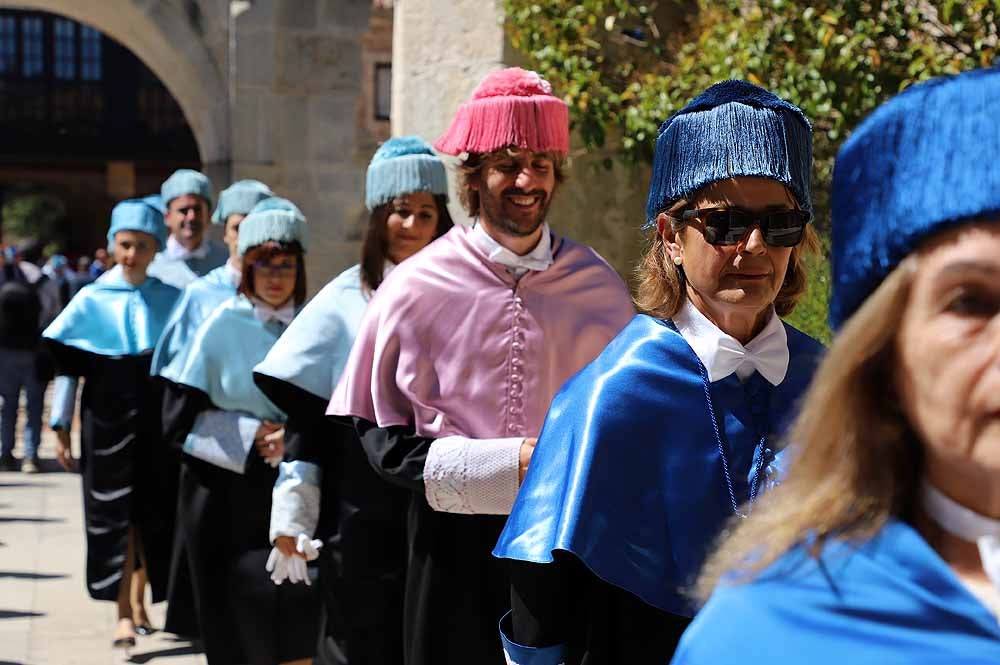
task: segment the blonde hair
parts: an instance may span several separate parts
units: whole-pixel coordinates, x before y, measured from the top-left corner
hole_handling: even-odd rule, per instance
[[[755,503],[750,519],[731,522],[731,530],[720,538],[721,544],[704,567],[694,595],[704,601],[724,575],[727,583],[747,582],[797,544],[809,542],[811,556],[816,556],[830,539],[852,540],[870,538],[891,515],[907,519],[910,506],[914,505],[923,455],[894,393],[895,340],[908,300],[917,259],[909,258],[896,268],[853,316],[836,337],[817,372],[788,438],[795,450],[786,481]]]
[[[634,301],[639,311],[660,319],[668,319],[677,314],[687,297],[684,280],[668,254],[666,244],[658,230],[654,228],[649,243],[636,271],[636,277],[638,284]],[[786,316],[794,310],[798,301],[805,292],[808,284],[808,271],[806,257],[820,254],[821,243],[811,224],[806,226],[802,241],[792,249],[784,281],[774,301],[775,312],[780,316]],[[676,215],[689,204],[685,199],[675,203],[667,212]],[[685,223],[671,219],[671,227],[675,233],[684,227]]]

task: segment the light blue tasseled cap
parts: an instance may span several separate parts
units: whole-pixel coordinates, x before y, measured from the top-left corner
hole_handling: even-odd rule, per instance
[[[222,224],[230,215],[239,214],[247,215],[259,202],[274,195],[266,184],[256,180],[246,179],[235,182],[227,188],[220,192],[218,204],[211,218],[213,224]]]
[[[746,81],[730,80],[713,85],[661,125],[655,147],[653,170],[646,210],[647,226],[651,226],[659,213],[668,209],[680,199],[689,199],[698,189],[715,182],[735,177],[762,177],[774,179],[787,187],[795,197],[801,209],[811,212],[812,129],[810,124],[800,109],[762,88]]]
[[[448,196],[447,176],[444,164],[434,152],[429,144],[417,136],[393,137],[381,145],[375,153],[368,167],[366,181],[366,208],[372,210],[400,195],[415,192],[426,192],[436,195]]]
[[[292,212],[304,222],[306,219],[304,213],[293,203],[289,200],[285,198],[277,196],[271,196],[260,201],[251,209],[250,213],[253,213],[278,210],[283,211]]]
[[[190,169],[178,169],[162,183],[160,193],[164,206],[168,206],[172,199],[185,195],[195,195],[204,199],[211,208],[214,202],[214,190],[210,179],[203,173]]]
[[[111,215],[111,222],[107,237],[109,248],[114,245],[115,235],[121,231],[138,231],[146,233],[156,238],[160,250],[166,245],[167,231],[161,209],[148,197],[144,199],[130,199],[119,202],[113,209]]]
[[[283,210],[269,210],[261,212],[253,211],[241,222],[239,230],[238,251],[241,255],[253,247],[269,242],[289,243],[298,242],[305,252],[307,245],[307,231],[305,219],[291,211]]]
[[[879,107],[856,128],[837,154],[832,183],[832,295],[830,303],[830,323],[838,329],[906,256],[936,232],[974,220],[1000,221],[1000,169],[995,166],[1000,150],[1000,68],[989,68],[941,78],[914,85]]]
[[[152,194],[141,198],[141,200],[158,209],[161,213],[166,214],[166,207],[162,198],[159,194]]]

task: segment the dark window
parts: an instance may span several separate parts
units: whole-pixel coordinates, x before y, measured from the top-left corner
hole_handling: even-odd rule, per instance
[[[0,75],[12,75],[16,71],[17,57],[17,40],[16,19],[11,16],[0,16]]]
[[[65,19],[54,19],[53,24],[54,40],[53,61],[55,78],[62,80],[72,80],[76,78],[77,49],[76,38],[76,23]]]
[[[26,78],[42,77],[44,69],[44,54],[43,21],[41,17],[23,17],[21,21],[22,55],[22,76]]]
[[[80,78],[87,81],[96,81],[102,79],[101,50],[101,35],[99,31],[86,26],[80,26],[81,57],[80,62]]]
[[[374,114],[376,120],[386,121],[390,119],[391,105],[391,64],[387,63],[378,63],[375,65],[374,96]]]

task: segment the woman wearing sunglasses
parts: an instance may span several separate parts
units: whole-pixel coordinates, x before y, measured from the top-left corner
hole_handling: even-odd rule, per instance
[[[311,662],[318,628],[318,600],[310,587],[300,585],[273,586],[264,569],[270,548],[268,536],[272,489],[284,448],[283,425],[285,414],[254,386],[252,372],[291,322],[306,293],[304,254],[306,230],[304,219],[291,211],[252,212],[241,222],[238,247],[243,262],[239,294],[221,304],[203,323],[188,346],[160,372],[165,384],[163,423],[165,437],[183,451],[183,481],[178,513],[178,536],[183,542],[195,598],[201,639],[209,665],[297,663]]]
[[[695,665],[734,662],[783,663],[1000,663],[1000,245],[1000,171],[994,166],[1000,147],[1000,69],[975,71],[914,86],[879,108],[856,129],[837,155],[833,183],[833,288],[830,320],[839,331],[806,397],[792,433],[796,451],[785,482],[725,541],[704,573],[701,589],[718,588],[683,639],[674,662]]]
[[[823,347],[779,319],[793,309],[807,282],[802,256],[818,244],[810,227],[811,128],[799,109],[751,83],[730,81],[714,85],[660,127],[646,215],[654,237],[640,268],[639,307],[642,311],[593,363],[566,384],[553,402],[517,500],[494,554],[509,560],[513,610],[500,624],[508,659],[521,665],[539,663],[652,665],[667,662],[694,612],[683,590],[695,577],[712,543],[730,517],[748,514],[769,480],[780,435],[807,386]]]

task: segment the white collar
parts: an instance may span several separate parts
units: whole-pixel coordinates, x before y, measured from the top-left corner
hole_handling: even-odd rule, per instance
[[[292,300],[280,308],[274,308],[257,298],[252,298],[253,308],[255,317],[262,323],[267,323],[273,320],[277,321],[283,324],[287,327],[293,321],[295,314],[295,306]]]
[[[227,260],[225,265],[227,269],[227,275],[234,286],[238,287],[242,278],[242,271]]]
[[[734,373],[744,382],[756,370],[772,385],[781,384],[787,372],[789,359],[786,331],[779,317],[772,310],[768,322],[759,334],[745,346],[731,336],[723,332],[692,304],[688,298],[673,319],[675,325],[706,368],[711,382],[719,381]]]
[[[181,260],[192,259],[202,259],[208,256],[209,249],[209,242],[203,241],[195,250],[190,250],[180,244],[172,234],[168,236],[166,246],[164,252],[168,258]]]
[[[995,588],[1000,591],[1000,520],[983,516],[951,499],[924,479],[922,483],[922,497],[923,507],[928,517],[947,532],[963,540],[977,544],[983,568]]]
[[[489,260],[503,266],[519,277],[532,270],[544,272],[554,261],[552,253],[550,228],[547,223],[543,223],[541,237],[535,248],[525,255],[518,255],[499,243],[487,233],[481,224],[476,220],[472,232],[472,239],[475,243],[486,255]]]

